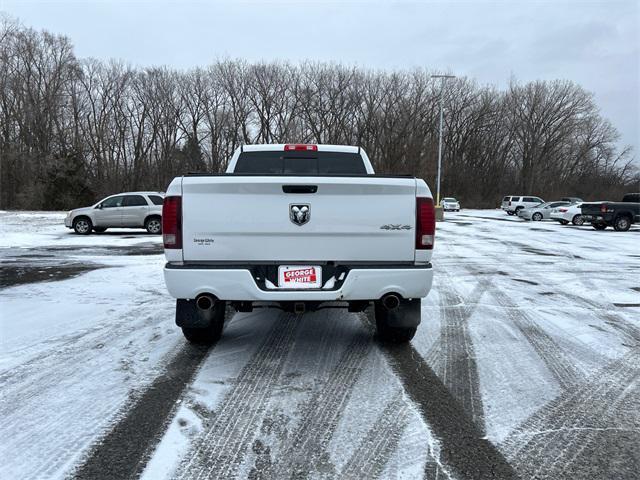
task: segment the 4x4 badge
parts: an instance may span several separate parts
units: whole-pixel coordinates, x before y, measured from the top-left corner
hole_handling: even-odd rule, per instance
[[[289,217],[292,223],[301,226],[309,222],[310,218],[310,204],[290,204],[289,209]]]

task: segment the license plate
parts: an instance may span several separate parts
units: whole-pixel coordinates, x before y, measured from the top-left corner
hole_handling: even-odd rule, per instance
[[[322,270],[320,266],[280,266],[278,272],[278,288],[303,289],[321,288]]]

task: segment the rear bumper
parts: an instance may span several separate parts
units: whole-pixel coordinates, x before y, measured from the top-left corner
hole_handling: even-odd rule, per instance
[[[432,284],[433,271],[430,265],[402,268],[369,267],[365,268],[351,268],[339,288],[330,290],[264,290],[259,287],[249,268],[211,268],[166,264],[164,270],[165,283],[170,294],[177,299],[192,299],[203,293],[213,294],[219,299],[227,301],[327,301],[372,300],[378,299],[387,293],[396,293],[405,298],[421,298],[427,296]]]

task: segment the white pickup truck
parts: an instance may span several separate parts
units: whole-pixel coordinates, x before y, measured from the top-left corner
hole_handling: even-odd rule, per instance
[[[373,301],[378,335],[383,341],[405,342],[413,338],[421,317],[421,299],[428,294],[432,283],[431,255],[434,244],[435,222],[433,198],[424,180],[409,176],[375,175],[366,153],[361,148],[352,146],[283,144],[243,146],[235,152],[225,174],[191,174],[175,178],[167,189],[163,207],[163,237],[166,260],[164,275],[169,293],[177,299],[176,322],[190,342],[212,343],[221,336],[227,304],[239,311],[249,311],[261,307],[278,308],[299,314],[324,308],[344,307],[353,312],[364,311]]]

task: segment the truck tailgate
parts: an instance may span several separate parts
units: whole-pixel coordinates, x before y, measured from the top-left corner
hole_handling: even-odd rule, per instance
[[[185,261],[246,262],[404,262],[414,261],[416,204],[416,179],[410,178],[364,176],[360,177],[309,177],[220,175],[216,176],[187,176],[182,179],[183,231],[183,257]]]
[[[601,207],[602,203],[583,203],[581,206],[581,213],[584,215],[596,215],[601,214]]]

